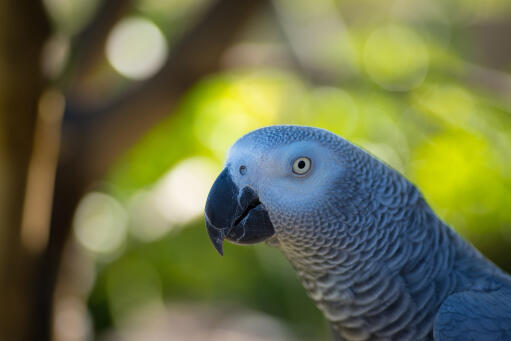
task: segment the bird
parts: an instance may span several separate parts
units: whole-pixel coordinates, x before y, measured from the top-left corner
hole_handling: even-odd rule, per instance
[[[335,134],[320,128],[292,125],[276,125],[257,129],[243,136],[229,148],[224,168],[211,187],[205,206],[205,223],[210,240],[218,252],[223,255],[223,241],[244,245],[265,242],[281,251],[295,270],[307,293],[329,322],[335,340],[360,341],[406,340],[467,341],[511,340],[511,276],[496,266],[436,215],[416,186],[398,172],[358,146]]]

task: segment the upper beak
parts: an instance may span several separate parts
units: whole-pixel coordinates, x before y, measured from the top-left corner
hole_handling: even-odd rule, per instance
[[[223,243],[224,239],[235,243],[244,244],[250,244],[260,242],[272,236],[275,232],[264,205],[260,202],[257,194],[251,187],[245,187],[240,191],[233,181],[228,169],[226,167],[220,174],[214,183],[208,196],[205,209],[205,218],[207,230],[210,238],[214,246],[219,253],[223,255]]]

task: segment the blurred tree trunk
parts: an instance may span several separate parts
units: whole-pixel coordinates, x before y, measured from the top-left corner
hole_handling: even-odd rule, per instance
[[[33,300],[37,266],[39,255],[31,253],[23,244],[21,238],[21,226],[24,196],[26,186],[27,172],[33,145],[33,137],[37,113],[38,101],[45,84],[45,80],[41,73],[40,58],[42,47],[50,32],[49,24],[40,1],[1,0],[0,5],[0,217],[2,225],[0,231],[0,301],[2,305],[0,312],[0,340],[28,340],[31,327],[35,318]]]

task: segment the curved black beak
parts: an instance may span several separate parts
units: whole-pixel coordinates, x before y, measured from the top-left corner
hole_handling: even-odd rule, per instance
[[[226,239],[234,243],[241,244],[253,244],[264,240],[272,236],[275,232],[264,205],[260,201],[256,193],[251,187],[245,187],[240,191],[233,181],[227,167],[220,174],[214,183],[208,196],[205,209],[205,218],[208,234],[216,250],[222,255],[223,253],[223,241]]]

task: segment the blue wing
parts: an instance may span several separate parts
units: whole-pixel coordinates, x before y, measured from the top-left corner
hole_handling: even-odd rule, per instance
[[[511,340],[511,289],[507,288],[488,292],[467,291],[454,294],[448,297],[441,306],[435,319],[434,326],[434,337],[436,341],[498,341]]]

